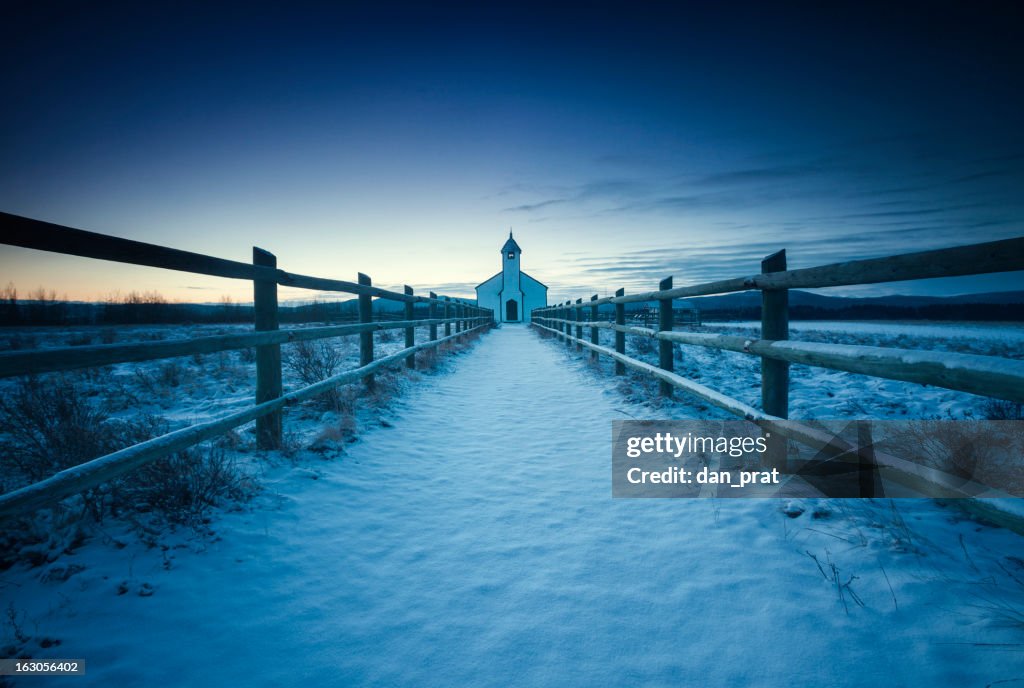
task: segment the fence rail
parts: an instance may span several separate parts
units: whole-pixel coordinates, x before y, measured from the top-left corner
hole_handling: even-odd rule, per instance
[[[369,277],[360,273],[358,283],[294,274],[277,268],[274,254],[259,248],[253,248],[253,265],[82,230],[0,212],[0,243],[4,244],[104,260],[252,281],[254,292],[254,332],[164,341],[72,347],[0,353],[0,378],[256,347],[256,405],[241,411],[178,430],[67,469],[37,483],[0,495],[0,518],[24,514],[120,476],[148,462],[166,456],[255,420],[258,447],[273,450],[281,444],[281,410],[286,406],[306,400],[341,385],[362,381],[372,386],[374,371],[403,361],[414,369],[416,354],[466,337],[493,325],[493,312],[462,300],[434,294],[419,296],[407,285],[401,293],[374,287]],[[360,366],[287,394],[282,389],[280,344],[360,334]],[[359,300],[359,323],[310,328],[279,329],[277,289],[278,285],[355,294]],[[392,329],[405,329],[405,349],[380,358],[374,358],[372,333]],[[374,321],[372,298],[405,302],[404,320]],[[415,319],[413,306],[418,303],[428,304],[428,319]],[[429,340],[416,344],[415,338],[417,327],[429,327]],[[444,337],[438,337],[438,325],[444,325]]]
[[[628,367],[659,380],[661,393],[668,396],[675,388],[760,425],[788,419],[789,365],[795,363],[884,378],[931,385],[1024,404],[1024,361],[1002,357],[844,344],[789,341],[788,288],[820,288],[1024,270],[1024,237],[787,271],[785,249],[762,260],[761,274],[682,287],[672,287],[671,278],[662,281],[659,290],[627,296],[621,288],[611,297],[572,301],[532,310],[533,325],[564,340],[566,344],[614,359],[616,375],[623,375]],[[680,344],[732,351],[761,357],[761,410],[674,373],[672,356],[665,347]],[[762,291],[761,338],[754,338],[673,330],[673,299],[746,291]],[[625,303],[658,301],[658,330],[625,325]],[[659,362],[657,366],[626,355],[625,335],[645,337],[659,341]],[[936,485],[953,484],[933,469],[913,465],[894,457],[884,457],[891,467]],[[605,328],[615,333],[614,349],[599,345],[598,331]],[[600,321],[598,307],[607,304],[615,305],[615,322]],[[785,470],[787,455],[770,451],[766,463]],[[791,438],[813,446],[814,433],[789,431]],[[967,487],[967,494],[994,494],[983,486]],[[583,340],[583,328],[590,328],[590,341]]]
[[[607,329],[666,342],[684,344],[737,352],[769,359],[827,368],[888,379],[919,383],[1024,403],[1024,360],[971,354],[909,350],[882,347],[782,340],[753,339],[740,336],[689,332],[659,331],[604,322],[589,323],[585,326],[597,329]],[[577,322],[555,318],[545,318],[546,322],[561,323]]]

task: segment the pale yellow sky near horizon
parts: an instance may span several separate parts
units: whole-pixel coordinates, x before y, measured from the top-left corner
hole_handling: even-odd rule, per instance
[[[40,288],[72,301],[103,301],[132,292],[156,292],[173,302],[218,302],[225,297],[244,303],[252,300],[252,282],[82,257],[10,246],[0,246],[0,288],[13,283],[21,299]],[[380,251],[364,245],[340,257],[337,262],[304,246],[289,249],[287,241],[281,242],[276,252],[279,267],[292,272],[355,282],[358,271],[368,273],[378,287],[400,290],[405,283],[424,294],[431,290],[451,296],[474,297],[473,287],[500,270],[500,248],[508,235],[499,230],[463,243],[425,241]],[[523,269],[545,282],[561,273],[557,258],[546,260],[538,241],[530,242],[530,231],[516,236],[524,248]],[[351,298],[346,293],[330,294],[288,287],[278,287],[281,300],[308,300],[329,298]],[[215,256],[246,262],[252,247]],[[167,241],[162,245],[189,250],[193,247]],[[437,280],[440,265],[450,272],[443,281]]]

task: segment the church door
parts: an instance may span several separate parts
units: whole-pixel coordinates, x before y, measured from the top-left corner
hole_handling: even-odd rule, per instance
[[[518,303],[514,300],[511,299],[506,302],[506,314],[505,321],[518,321]]]

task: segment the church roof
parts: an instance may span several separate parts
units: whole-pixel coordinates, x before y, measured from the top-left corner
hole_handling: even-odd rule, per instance
[[[521,277],[524,276],[530,280],[537,283],[538,285],[542,287],[546,290],[548,289],[547,285],[534,278],[530,275],[523,271],[520,272]]]
[[[503,272],[500,271],[494,275],[483,282],[482,282],[475,287],[476,290],[478,290],[486,284],[491,281],[502,276]]]
[[[512,235],[512,232],[510,231],[509,237],[504,245],[501,250],[502,254],[509,252],[514,251],[518,253],[522,253],[521,249],[515,241]]]
[[[499,272],[476,286],[475,289],[478,290],[491,281],[502,277],[503,272]],[[524,271],[520,271],[521,279],[524,275],[528,279],[534,282],[545,289],[548,289],[547,285],[532,277]]]

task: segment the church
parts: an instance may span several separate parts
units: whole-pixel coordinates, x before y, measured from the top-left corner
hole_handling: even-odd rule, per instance
[[[508,238],[501,250],[502,260],[502,270],[476,287],[477,303],[480,307],[493,309],[496,322],[530,322],[530,313],[532,309],[547,306],[547,286],[522,271],[520,267],[521,250],[510,232]]]

